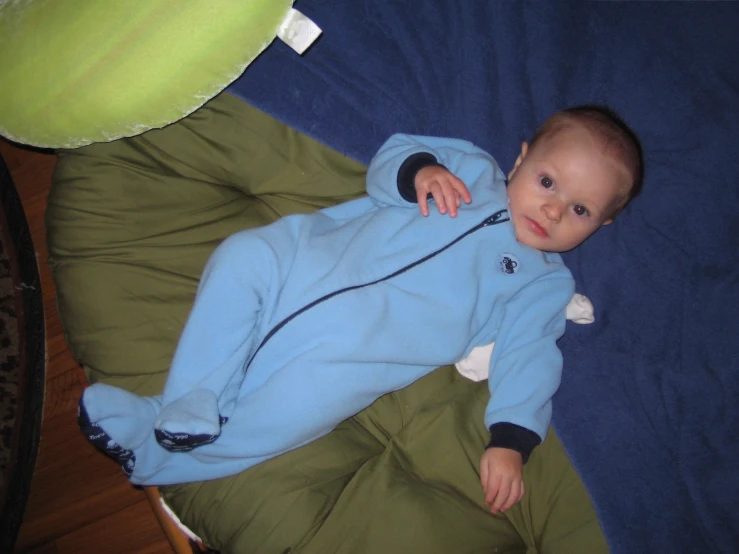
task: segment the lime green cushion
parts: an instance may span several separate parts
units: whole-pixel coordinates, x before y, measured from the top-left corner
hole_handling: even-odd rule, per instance
[[[99,0],[77,1],[39,0],[13,1],[0,1],[0,133],[14,141],[43,147],[69,148],[133,135],[177,121],[217,94],[242,73],[245,68],[275,37],[280,24],[292,6],[292,0],[210,0],[203,2],[176,0]]]

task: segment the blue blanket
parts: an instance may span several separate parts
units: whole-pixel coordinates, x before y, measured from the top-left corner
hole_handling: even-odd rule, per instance
[[[392,132],[454,136],[471,140],[494,154],[505,171],[511,167],[522,141],[531,136],[537,124],[557,109],[581,103],[606,103],[621,113],[642,138],[647,166],[644,192],[616,221],[565,258],[577,278],[578,291],[593,299],[597,320],[593,326],[570,326],[561,343],[565,358],[565,379],[555,399],[554,424],[592,497],[612,553],[659,552],[739,552],[739,186],[736,181],[739,132],[739,4],[731,2],[526,2],[478,0],[421,2],[409,0],[301,0],[295,5],[321,26],[325,35],[301,58],[279,41],[268,49],[229,90],[294,127],[365,163]]]

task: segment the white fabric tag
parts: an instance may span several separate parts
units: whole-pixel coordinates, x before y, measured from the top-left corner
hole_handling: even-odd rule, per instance
[[[578,324],[590,324],[595,321],[594,314],[594,308],[592,302],[585,296],[576,292],[566,308],[566,318]]]
[[[277,31],[277,36],[300,55],[321,35],[322,31],[315,23],[296,9],[291,8]]]
[[[478,347],[474,347],[468,356],[464,359],[456,363],[455,365],[460,374],[469,379],[475,381],[487,380],[488,376],[490,360],[494,349],[494,342],[486,345]],[[566,318],[578,324],[589,324],[594,322],[594,308],[591,302],[586,296],[576,293],[575,292],[566,309]]]

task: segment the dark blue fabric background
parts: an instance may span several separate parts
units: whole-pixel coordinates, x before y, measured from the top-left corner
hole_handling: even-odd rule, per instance
[[[299,0],[295,5],[323,28],[324,35],[302,58],[277,40],[229,90],[288,124],[365,163],[394,131],[466,138],[489,150],[507,172],[524,141],[542,120],[556,110],[581,103],[606,103],[621,113],[643,140],[647,165],[645,191],[617,220],[564,258],[576,276],[578,291],[594,300],[597,322],[590,326],[571,325],[561,343],[565,358],[564,382],[555,399],[555,426],[592,497],[613,553],[660,552],[678,553],[739,552],[739,216],[739,151],[739,3],[729,2],[529,2],[474,0]]]

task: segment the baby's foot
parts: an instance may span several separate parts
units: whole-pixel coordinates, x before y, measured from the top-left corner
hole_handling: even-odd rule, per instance
[[[164,407],[159,414],[154,424],[156,441],[164,448],[172,452],[188,452],[195,448],[214,442],[220,434],[221,427],[228,419],[219,415],[217,398],[213,392],[205,389],[196,389]]]
[[[121,465],[121,467],[128,477],[132,475],[135,464],[135,456],[132,450],[123,448],[110,437],[102,428],[99,424],[91,421],[83,402],[84,397],[81,397],[78,407],[78,424],[82,432],[89,441],[98,449]]]
[[[155,429],[155,436],[158,443],[164,448],[172,452],[188,452],[198,447],[214,442],[220,434],[220,427],[228,421],[227,417],[219,416],[219,432],[216,434],[199,434],[177,433],[172,433],[162,429]]]
[[[151,436],[154,419],[161,403],[157,398],[141,397],[122,389],[99,383],[86,388],[79,402],[78,421],[81,430],[90,442],[108,456],[120,463],[128,476],[132,474],[136,459],[133,451],[142,445],[147,438]]]

